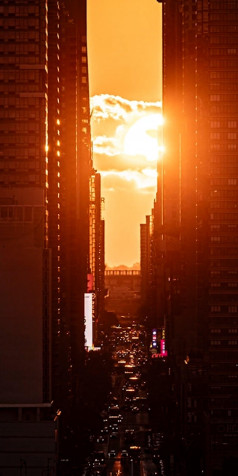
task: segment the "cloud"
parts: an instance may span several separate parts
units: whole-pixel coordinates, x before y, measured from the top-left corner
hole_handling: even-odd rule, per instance
[[[99,153],[94,153],[94,166],[97,170],[101,172],[106,171],[123,171],[130,170],[141,171],[148,166],[148,162],[146,161],[144,156],[128,156],[124,154],[118,154],[114,153],[110,155],[109,153],[104,153],[102,147]]]
[[[147,191],[154,192],[156,185],[157,179],[157,175],[155,171],[147,169],[141,172],[133,170],[113,171],[113,170],[101,172],[103,187],[108,190],[112,188],[112,189],[123,190],[128,190],[128,184],[131,190],[136,189],[142,191]]]
[[[90,101],[91,109],[91,113],[94,120],[98,121],[105,120],[109,118],[115,121],[128,121],[129,116],[136,114],[141,114],[147,112],[154,113],[161,112],[161,102],[130,101],[119,96],[116,96],[105,94],[93,96]]]
[[[97,136],[93,141],[93,152],[97,154],[102,154],[110,156],[117,156],[119,152],[120,147],[119,146],[117,138],[113,137],[108,137],[104,135],[105,136]]]
[[[161,127],[160,121],[161,109],[161,102],[132,101],[113,95],[104,94],[95,96],[91,98],[91,113],[93,148],[93,160],[95,168],[101,173],[103,188],[109,192],[114,193],[127,190],[140,190],[140,193],[154,195],[156,189],[157,177],[156,164],[158,155],[156,151],[156,138]]]

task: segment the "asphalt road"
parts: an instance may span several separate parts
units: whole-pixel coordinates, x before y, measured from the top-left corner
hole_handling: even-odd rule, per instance
[[[95,443],[95,450],[103,451],[106,457],[105,466],[101,473],[104,476],[150,476],[155,475],[162,476],[166,476],[162,470],[160,464],[152,461],[152,457],[147,447],[149,445],[148,440],[147,433],[150,423],[150,417],[146,402],[147,395],[146,386],[141,386],[141,369],[143,358],[146,360],[146,354],[140,343],[140,331],[135,329],[130,334],[128,338],[123,333],[123,327],[121,337],[119,329],[119,345],[114,345],[113,353],[114,357],[114,369],[112,377],[113,387],[113,391],[111,397],[111,401],[116,401],[119,407],[119,411],[123,418],[121,423],[118,426],[118,434],[111,438],[111,431],[106,435],[104,443]],[[144,399],[145,405],[138,404],[138,409],[131,410],[136,404],[135,397]],[[140,452],[137,456],[132,454],[131,446],[136,446],[141,448]],[[126,364],[117,365],[121,358],[120,353],[124,353]],[[122,450],[128,451],[128,456],[121,457]],[[131,428],[133,435],[128,439],[128,430]],[[111,450],[115,450],[115,457],[109,457]],[[138,335],[138,341],[136,345],[133,343]],[[107,418],[110,413],[110,409],[107,409]],[[138,381],[134,378],[138,375]],[[132,389],[128,391],[128,387]]]

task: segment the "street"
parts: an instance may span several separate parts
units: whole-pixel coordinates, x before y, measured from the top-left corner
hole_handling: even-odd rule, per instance
[[[122,327],[114,327],[111,334],[110,345],[114,363],[112,377],[112,391],[109,396],[103,414],[103,426],[100,432],[95,438],[94,451],[88,461],[88,466],[85,470],[85,475],[126,476],[149,476],[156,475],[165,476],[163,461],[158,454],[154,455],[153,434],[150,425],[150,409],[148,405],[148,393],[144,370],[147,364],[148,357],[145,342],[146,334],[143,326],[133,324],[132,326]],[[98,465],[97,454],[105,455],[102,463]]]

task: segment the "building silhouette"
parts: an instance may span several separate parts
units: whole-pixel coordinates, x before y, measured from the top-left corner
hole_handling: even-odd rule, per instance
[[[237,149],[238,145],[237,120],[238,35],[237,31],[238,3],[231,0],[218,1],[164,0],[162,4],[163,14],[163,111],[165,123],[164,132],[165,153],[162,161],[158,163],[158,187],[155,208],[153,241],[156,251],[156,268],[154,273],[157,328],[165,325],[167,346],[170,361],[176,369],[178,392],[180,403],[180,421],[183,434],[191,450],[183,474],[196,474],[195,466],[209,475],[236,474],[235,466],[237,457],[238,421],[236,397],[238,372],[237,361],[238,305],[237,252],[238,232],[237,209],[238,186]],[[196,436],[200,438],[199,455],[194,453],[192,448]],[[203,394],[197,394],[198,381],[204,388]],[[197,412],[199,400],[199,418]]]
[[[151,227],[151,218],[148,214],[146,217],[146,223],[140,224],[140,256],[141,278],[141,296],[142,306],[148,307],[147,304],[150,300],[151,278],[151,234],[152,236]]]
[[[90,272],[88,278],[88,291],[93,293],[94,297],[94,315],[92,316],[93,320],[93,336],[94,344],[97,344],[99,331],[99,327],[102,322],[104,305],[104,272],[105,264],[104,235],[104,221],[102,218],[102,208],[101,185],[101,175],[93,169],[90,178],[90,193],[89,216],[89,270]]]
[[[114,313],[118,319],[122,318],[122,322],[137,317],[141,303],[141,274],[140,270],[122,269],[105,269],[105,286],[107,291],[107,295],[105,301],[105,309],[110,313]]]
[[[34,421],[34,434],[38,435],[45,431],[52,443],[52,464],[49,468],[46,456],[37,455],[35,460],[22,450],[21,458],[28,474],[36,475],[55,469],[57,458],[54,445],[55,415],[58,408],[65,410],[77,402],[80,391],[80,374],[84,361],[84,294],[87,290],[87,277],[89,265],[89,180],[92,170],[90,128],[89,93],[87,59],[86,1],[64,1],[58,0],[38,1],[9,0],[0,5],[0,46],[1,50],[0,61],[0,241],[1,344],[0,357],[1,362],[0,419],[5,421],[0,430],[2,436],[10,420],[14,421],[16,436],[9,448],[9,458],[1,459],[0,468],[4,475],[13,474],[22,463],[17,456],[21,442],[21,435],[26,431],[24,421]],[[40,444],[30,453],[43,451]],[[33,442],[29,433],[28,445]]]

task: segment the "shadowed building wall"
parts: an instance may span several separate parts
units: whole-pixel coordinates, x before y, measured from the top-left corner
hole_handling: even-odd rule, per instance
[[[209,426],[206,430],[207,442],[207,470],[209,475],[222,470],[228,459],[236,456],[238,420],[234,396],[237,392],[237,337],[238,330],[237,251],[238,229],[237,215],[238,179],[237,156],[237,126],[238,122],[237,111],[238,40],[236,23],[238,14],[237,3],[229,0],[221,2],[210,0],[195,1],[191,0],[171,1],[163,0],[163,110],[165,122],[164,137],[166,151],[159,177],[158,192],[158,202],[161,212],[157,221],[158,239],[158,268],[161,272],[160,287],[164,286],[163,302],[167,324],[170,353],[181,367],[186,354],[196,352],[205,363],[208,375],[208,386],[204,396],[204,408],[208,408]]]
[[[86,2],[38,1],[9,0],[0,5],[0,180],[0,275],[1,323],[0,375],[2,384],[0,389],[1,411],[0,419],[14,419],[19,436],[24,429],[20,422],[24,419],[43,423],[37,428],[48,428],[54,440],[54,421],[50,403],[53,399],[56,406],[67,409],[68,398],[76,395],[80,385],[80,370],[84,360],[84,319],[83,296],[87,286],[88,248],[89,173],[91,167],[89,107],[86,31]],[[4,462],[4,474],[8,474],[5,466],[11,464],[11,455],[15,451],[12,445],[8,462]],[[48,467],[43,459],[39,464],[39,474]],[[24,460],[29,474],[37,474]]]

